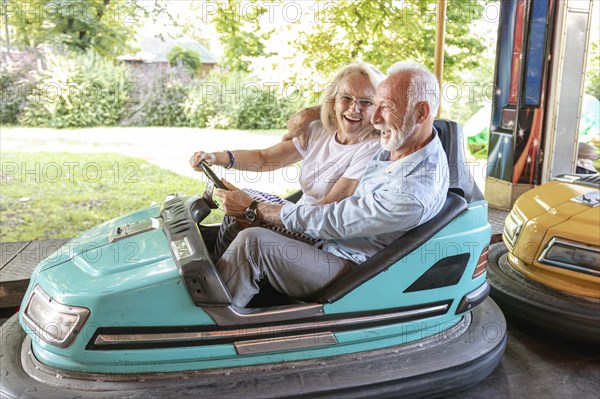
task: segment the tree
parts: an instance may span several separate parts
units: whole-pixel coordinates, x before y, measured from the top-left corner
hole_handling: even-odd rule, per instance
[[[329,74],[344,64],[360,59],[371,63],[383,70],[396,61],[410,59],[424,64],[433,70],[436,21],[436,0],[405,0],[401,2],[390,0],[341,0],[334,2],[317,2],[312,9],[315,21],[313,29],[302,34],[296,42],[295,46],[306,54],[305,66],[317,71]],[[474,1],[449,0],[447,8],[445,64],[445,75],[450,79],[456,78],[460,70],[473,68],[479,64],[479,55],[484,48],[482,43],[470,29],[470,23],[482,16],[483,4]]]
[[[590,42],[588,57],[585,75],[586,76],[585,83],[585,92],[599,99],[600,99],[600,71],[598,67],[600,64],[600,41],[596,40]]]
[[[116,0],[33,0],[28,2],[18,2],[14,1],[6,3],[5,10],[9,23],[14,29],[14,37],[11,37],[11,42],[17,45],[35,47],[42,43],[58,43],[64,45],[71,50],[84,52],[90,49],[103,56],[113,58],[123,53],[130,48],[128,44],[141,20],[150,13],[160,13],[165,11],[158,0],[154,1],[154,8],[149,11],[134,1],[125,2]]]
[[[176,66],[180,63],[184,67],[190,71],[192,75],[196,75],[200,70],[202,65],[200,55],[196,51],[189,49],[184,48],[177,45],[172,47],[167,55],[167,59],[171,67]]]
[[[217,7],[217,12],[212,21],[217,31],[220,35],[220,40],[223,46],[223,56],[220,62],[223,65],[228,67],[233,71],[248,72],[251,62],[250,58],[266,55],[263,41],[267,39],[270,33],[258,33],[260,29],[260,17],[267,12],[266,8],[262,6],[260,1],[254,0],[247,2],[242,2],[235,0],[228,0],[224,3],[220,2],[214,2]]]

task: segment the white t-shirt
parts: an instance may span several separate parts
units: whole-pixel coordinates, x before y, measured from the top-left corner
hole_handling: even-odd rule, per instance
[[[345,145],[337,142],[334,134],[326,131],[318,119],[309,125],[309,131],[310,135],[307,150],[303,150],[298,139],[294,137],[293,142],[296,148],[303,158],[301,166],[299,181],[303,191],[303,196],[297,203],[307,205],[318,205],[329,192],[340,177],[359,180],[361,179],[367,164],[375,153],[380,148],[378,139],[367,139],[358,143]]]

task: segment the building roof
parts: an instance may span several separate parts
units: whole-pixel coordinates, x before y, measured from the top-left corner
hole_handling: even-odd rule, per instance
[[[119,60],[126,61],[139,61],[148,63],[167,62],[167,55],[174,46],[178,45],[184,48],[196,51],[199,54],[202,64],[217,64],[218,58],[197,41],[188,37],[182,37],[177,39],[143,36],[141,42],[141,50],[134,55],[125,55],[118,57]]]

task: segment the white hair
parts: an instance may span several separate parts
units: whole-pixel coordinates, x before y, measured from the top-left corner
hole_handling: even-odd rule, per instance
[[[434,74],[418,63],[410,61],[401,61],[390,66],[387,71],[388,76],[403,72],[407,72],[411,74],[411,78],[409,83],[410,87],[407,89],[408,109],[413,110],[417,103],[421,101],[425,101],[429,104],[430,112],[434,119],[437,114],[440,104],[440,90],[438,81]]]

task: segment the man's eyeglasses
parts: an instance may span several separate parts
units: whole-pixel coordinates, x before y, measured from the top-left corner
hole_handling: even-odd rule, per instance
[[[336,97],[340,103],[346,106],[354,105],[352,104],[356,103],[360,109],[365,109],[371,107],[375,104],[372,100],[361,98],[357,98],[351,95],[347,94],[341,94],[341,93],[336,95]]]

